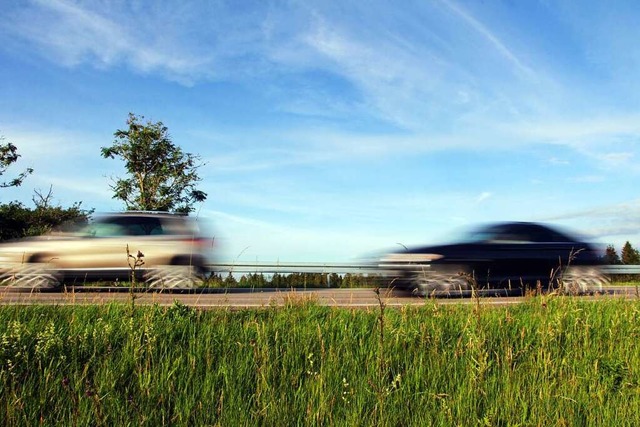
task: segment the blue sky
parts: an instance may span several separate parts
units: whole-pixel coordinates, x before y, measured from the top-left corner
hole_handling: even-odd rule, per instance
[[[34,189],[47,190],[52,184],[55,201],[67,207],[77,200],[98,211],[123,210],[123,204],[111,198],[110,178],[124,174],[121,162],[101,158],[100,147],[111,145],[114,131],[124,128],[129,111],[166,124],[175,143],[202,158],[201,187],[209,195],[198,214],[212,220],[225,258],[252,261],[347,261],[387,248],[434,242],[454,229],[478,223],[507,220],[542,221],[576,230],[603,244],[640,244],[640,196],[636,187],[640,173],[640,6],[637,2],[513,1],[209,1],[0,1],[0,135],[17,146],[22,158],[6,175],[31,166],[35,171],[20,188],[0,191],[0,203],[18,199],[30,205]]]

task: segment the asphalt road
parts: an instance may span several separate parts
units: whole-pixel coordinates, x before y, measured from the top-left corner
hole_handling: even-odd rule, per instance
[[[326,306],[360,308],[376,308],[382,303],[389,307],[424,304],[426,298],[413,296],[403,292],[381,289],[379,295],[372,289],[334,289],[288,290],[268,289],[258,290],[236,289],[210,289],[185,292],[175,292],[159,291],[134,293],[135,304],[147,304],[170,305],[177,301],[187,305],[204,309],[223,308],[260,308],[290,304],[299,304],[309,300]],[[113,302],[131,302],[132,295],[125,289],[106,289],[99,291],[77,288],[70,288],[65,291],[55,292],[18,292],[8,289],[0,290],[0,304],[17,304],[21,305],[32,304],[70,305],[103,304]],[[602,295],[585,295],[580,298],[591,299],[618,297],[637,298],[636,289],[628,287],[608,287]],[[481,303],[487,305],[504,305],[521,303],[525,298],[521,296],[489,296],[483,295],[480,299]],[[470,297],[450,296],[437,298],[438,303],[448,304],[453,303],[472,304],[479,300]]]

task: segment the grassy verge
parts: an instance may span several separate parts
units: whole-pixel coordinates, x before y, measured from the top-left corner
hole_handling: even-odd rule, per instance
[[[429,301],[417,308],[364,310],[333,309],[304,302],[261,310],[225,311],[198,311],[180,304],[169,307],[122,305],[79,307],[0,307],[0,418],[5,425],[340,425],[396,426],[401,425],[594,425],[638,425],[640,418],[640,301],[612,300],[590,302],[569,298],[537,297],[522,305],[496,308],[442,305]]]
[[[618,286],[627,286],[631,287],[640,286],[640,281],[634,280],[636,281],[622,280],[615,280],[611,282],[613,283],[611,284]]]

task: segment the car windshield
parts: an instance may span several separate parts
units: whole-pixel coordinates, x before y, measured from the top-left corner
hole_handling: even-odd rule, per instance
[[[504,242],[515,243],[568,242],[573,240],[565,235],[552,229],[534,224],[523,224],[516,223],[512,224],[498,224],[468,229],[463,232],[459,232],[455,241],[461,243],[502,243]]]

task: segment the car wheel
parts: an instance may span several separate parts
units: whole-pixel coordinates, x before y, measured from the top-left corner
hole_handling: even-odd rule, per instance
[[[6,287],[15,289],[36,290],[49,290],[54,289],[60,286],[59,276],[58,273],[50,268],[50,264],[38,262],[28,262],[16,266],[4,272],[0,277],[0,285]]]
[[[167,265],[158,267],[145,271],[144,278],[149,288],[164,289],[190,289],[198,287],[203,283],[204,279],[199,268],[189,265]]]
[[[558,284],[561,292],[568,294],[577,294],[599,292],[603,291],[603,287],[609,285],[610,281],[609,277],[603,274],[599,268],[590,266],[572,266],[565,269],[558,280]]]
[[[413,293],[421,296],[460,295],[466,291],[472,290],[472,278],[468,275],[463,267],[452,267],[442,271],[426,271],[416,272],[413,279]]]

